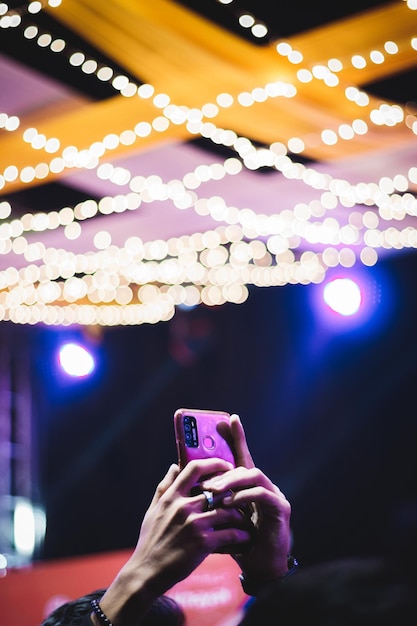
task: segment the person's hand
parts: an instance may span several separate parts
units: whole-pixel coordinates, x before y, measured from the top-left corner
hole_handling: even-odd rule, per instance
[[[239,547],[249,542],[250,537],[246,521],[234,507],[218,508],[208,511],[206,498],[203,493],[190,496],[191,488],[205,476],[230,470],[231,464],[219,459],[206,459],[190,462],[180,473],[177,465],[172,465],[165,477],[158,486],[149,508],[145,515],[136,547],[131,557],[104,595],[100,603],[101,608],[115,626],[138,626],[139,620],[155,598],[164,593],[175,584],[186,577],[211,553],[224,551],[226,547],[239,551]]]
[[[260,469],[256,468],[248,447],[243,427],[237,415],[232,415],[230,432],[237,468],[203,482],[203,489],[212,490],[215,494],[228,493],[222,500],[222,506],[228,509],[234,507],[243,511],[250,511],[254,529],[248,549],[231,553],[241,568],[246,579],[255,587],[259,587],[285,574],[288,570],[287,559],[290,550],[291,536],[290,526],[291,506],[282,492]]]

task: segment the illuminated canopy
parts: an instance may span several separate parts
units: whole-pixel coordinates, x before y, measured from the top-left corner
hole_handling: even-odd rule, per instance
[[[416,106],[374,97],[363,85],[415,67],[417,60],[417,14],[415,2],[396,1],[325,26],[261,46],[250,43],[177,3],[168,0],[31,2],[26,9],[5,12],[0,25],[53,55],[63,55],[71,65],[98,82],[112,85],[115,96],[96,102],[51,84],[31,94],[31,107],[11,93],[7,112],[0,112],[0,259],[0,319],[21,323],[104,325],[153,323],[170,319],[179,305],[242,303],[248,298],[248,287],[320,283],[333,267],[374,266],[383,253],[417,246]],[[12,194],[50,181],[60,181],[84,191],[87,199],[70,206],[64,200],[58,210],[16,212]],[[125,70],[125,75],[46,29],[35,18],[44,11]],[[0,65],[12,86],[22,68],[12,68],[0,58]],[[194,142],[201,138],[225,151],[207,152]]]

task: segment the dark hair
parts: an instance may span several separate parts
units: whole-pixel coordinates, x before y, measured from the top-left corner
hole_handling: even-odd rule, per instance
[[[415,581],[386,566],[383,561],[371,559],[349,559],[309,566],[293,575],[279,581],[250,602],[239,626],[285,626],[293,624],[307,624],[311,626],[392,626],[393,624],[408,623],[408,615],[416,615],[417,599]]]
[[[106,591],[105,589],[99,589],[83,596],[75,600],[67,602],[57,608],[42,622],[41,626],[75,626],[81,623],[85,616],[91,614],[91,600],[96,599],[100,599]],[[185,626],[185,615],[182,609],[175,600],[164,595],[157,598],[141,621],[141,626]]]

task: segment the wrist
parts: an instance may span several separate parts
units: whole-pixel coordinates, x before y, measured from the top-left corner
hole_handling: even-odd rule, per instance
[[[158,594],[153,593],[150,589],[146,581],[133,571],[129,573],[129,568],[125,567],[118,574],[102,597],[93,609],[92,620],[94,625],[101,626],[106,626],[106,618],[108,621],[107,626],[137,626],[155,599]],[[99,611],[105,616],[100,619]]]
[[[298,569],[298,562],[296,558],[291,555],[287,556],[287,569],[278,575],[267,575],[263,574],[258,576],[249,576],[243,571],[239,576],[239,577],[243,590],[247,595],[256,596],[264,589],[278,581],[284,580],[287,576],[292,575]]]
[[[91,601],[92,612],[90,616],[90,619],[94,626],[113,626],[110,620],[104,612],[103,612],[99,602],[96,598]]]

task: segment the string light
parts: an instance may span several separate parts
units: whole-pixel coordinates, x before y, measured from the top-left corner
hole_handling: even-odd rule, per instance
[[[0,273],[0,319],[21,323],[122,325],[166,321],[174,315],[176,306],[204,303],[211,307],[227,302],[242,303],[248,298],[248,285],[269,286],[323,281],[329,267],[350,267],[358,262],[371,266],[378,262],[378,248],[417,248],[416,229],[381,228],[381,223],[417,215],[417,200],[408,191],[409,184],[417,182],[416,168],[370,185],[363,183],[356,185],[324,175],[295,161],[288,153],[302,153],[305,147],[302,137],[292,137],[287,144],[274,143],[264,148],[256,148],[250,140],[212,123],[220,110],[236,104],[246,107],[273,97],[297,97],[296,84],[277,82],[234,96],[226,93],[217,94],[216,103],[206,103],[200,110],[174,105],[167,94],[156,94],[152,85],[137,85],[78,51],[69,51],[66,42],[39,31],[36,26],[27,26],[23,35],[55,53],[64,53],[72,65],[102,81],[109,81],[122,96],[150,99],[157,112],[151,123],[139,121],[135,127],[96,141],[87,151],[66,145],[51,161],[18,171],[12,164],[0,175],[0,188],[17,179],[27,182],[73,167],[95,169],[100,178],[130,189],[128,193],[84,202],[47,213],[27,214],[11,221],[12,209],[8,202],[0,202],[0,254],[23,256],[27,264],[20,269],[10,267]],[[224,224],[214,230],[164,241],[143,242],[131,236],[120,248],[112,244],[110,233],[100,230],[94,237],[95,251],[77,255],[68,251],[45,247],[41,241],[29,243],[26,234],[61,228],[69,241],[82,236],[82,222],[103,214],[139,209],[142,204],[169,198],[178,210],[191,209]],[[202,165],[179,180],[164,182],[154,174],[146,178],[134,176],[127,169],[100,162],[103,156],[120,142],[128,145],[155,132],[164,132],[172,124],[185,124],[188,131],[233,149],[237,156],[209,166]],[[258,214],[250,209],[230,207],[219,197],[200,198],[195,191],[206,182],[240,174],[243,167],[254,170],[267,166],[276,169],[286,176],[323,192],[319,198],[271,215]],[[406,122],[410,131],[416,134],[416,122],[401,106],[383,104],[369,112],[368,120],[357,119],[334,130],[322,129],[322,142],[329,145],[368,133],[368,124],[391,126]],[[331,89],[339,84],[338,74],[343,68],[339,59],[330,59],[327,64],[298,70],[295,78],[300,82],[321,81]],[[55,154],[61,149],[58,138],[48,138],[33,128],[23,131],[23,139],[35,150]],[[352,56],[352,66],[358,69],[366,62],[385,63],[385,55],[398,53],[398,43],[385,41],[384,51],[372,50],[368,58]],[[331,215],[337,206],[352,208],[357,204],[377,208],[371,211],[350,213],[345,224]],[[279,42],[276,46],[277,53],[297,65],[303,62],[302,53],[293,49],[289,43]],[[368,95],[353,86],[345,89],[346,98],[363,108],[369,105]],[[16,133],[22,125],[18,117],[0,114],[0,127]],[[241,16],[242,27],[253,28],[258,22],[250,16]],[[305,246],[325,245],[323,252],[300,251],[302,241]],[[28,5],[28,13],[38,12],[47,3],[33,2]],[[10,11],[3,8],[4,17],[13,17]],[[417,48],[414,37],[410,45]]]
[[[154,89],[149,85],[138,86],[132,83],[124,76],[115,76],[112,68],[102,67],[94,60],[87,60],[84,53],[78,51],[69,54],[67,58],[70,64],[81,68],[84,72],[95,74],[101,80],[112,80],[112,86],[127,98],[135,94],[146,99],[153,95]],[[251,91],[237,95],[237,102],[242,106],[247,107],[271,97],[294,97],[297,93],[294,85],[279,83],[275,83],[262,88],[256,88]],[[182,116],[178,117],[179,107],[173,106],[168,110],[169,95],[164,94],[155,94],[153,101],[154,106],[161,108],[165,107],[164,116],[156,116],[151,124],[146,125],[147,133],[138,136],[146,137],[153,131],[164,132],[169,126],[170,122],[183,123],[186,113],[182,112]],[[309,82],[314,79],[323,81],[328,87],[336,87],[339,82],[337,76],[328,68],[332,67],[337,71],[343,68],[341,62],[336,59],[330,59],[327,66],[322,65],[314,67],[310,70],[302,67],[297,73],[297,77],[300,82]],[[301,53],[294,51],[288,42],[279,42],[276,46],[277,52],[293,63],[300,63],[303,57]],[[362,107],[369,105],[368,95],[354,87],[346,87],[345,94],[347,99]],[[55,51],[63,52],[67,46],[63,40],[53,40],[49,34],[43,33],[37,39],[37,43],[42,46],[53,45]],[[379,115],[377,111],[372,110],[369,115],[369,121],[378,125],[392,125],[392,117]],[[335,145],[343,136],[338,137],[336,133],[329,129],[324,129],[321,134],[321,140],[326,145]],[[50,152],[57,152],[60,143],[56,137],[44,142],[45,149]],[[215,117],[219,109],[213,105],[205,104],[201,112],[203,116]],[[38,27],[30,26],[25,29],[25,38],[34,39],[38,34]],[[357,54],[352,56],[352,66],[359,67],[366,65],[365,59]],[[394,42],[385,42],[384,47],[389,54],[396,54],[399,46]],[[371,51],[370,60],[377,63],[383,62],[384,56],[377,51]],[[124,142],[134,143],[133,130],[127,129],[123,134]],[[244,15],[243,23],[255,23],[255,18],[249,15]],[[229,107],[233,97],[229,94],[223,94],[223,102],[227,99]],[[396,115],[397,124],[406,116],[404,110],[402,116]],[[189,123],[188,130],[193,133],[199,133]],[[96,161],[88,159],[89,167],[95,167]],[[38,136],[35,146],[43,147],[41,140]],[[54,161],[52,168],[61,167],[61,162]],[[50,0],[51,6],[58,6],[60,2]],[[0,176],[0,190],[6,181]],[[64,167],[74,167],[74,162],[69,162]],[[417,125],[411,125],[411,131],[417,131]],[[144,125],[139,124],[140,132],[143,132]],[[414,48],[415,37],[410,44]],[[34,5],[41,6],[41,2],[35,2]],[[355,60],[361,58],[361,62]]]

